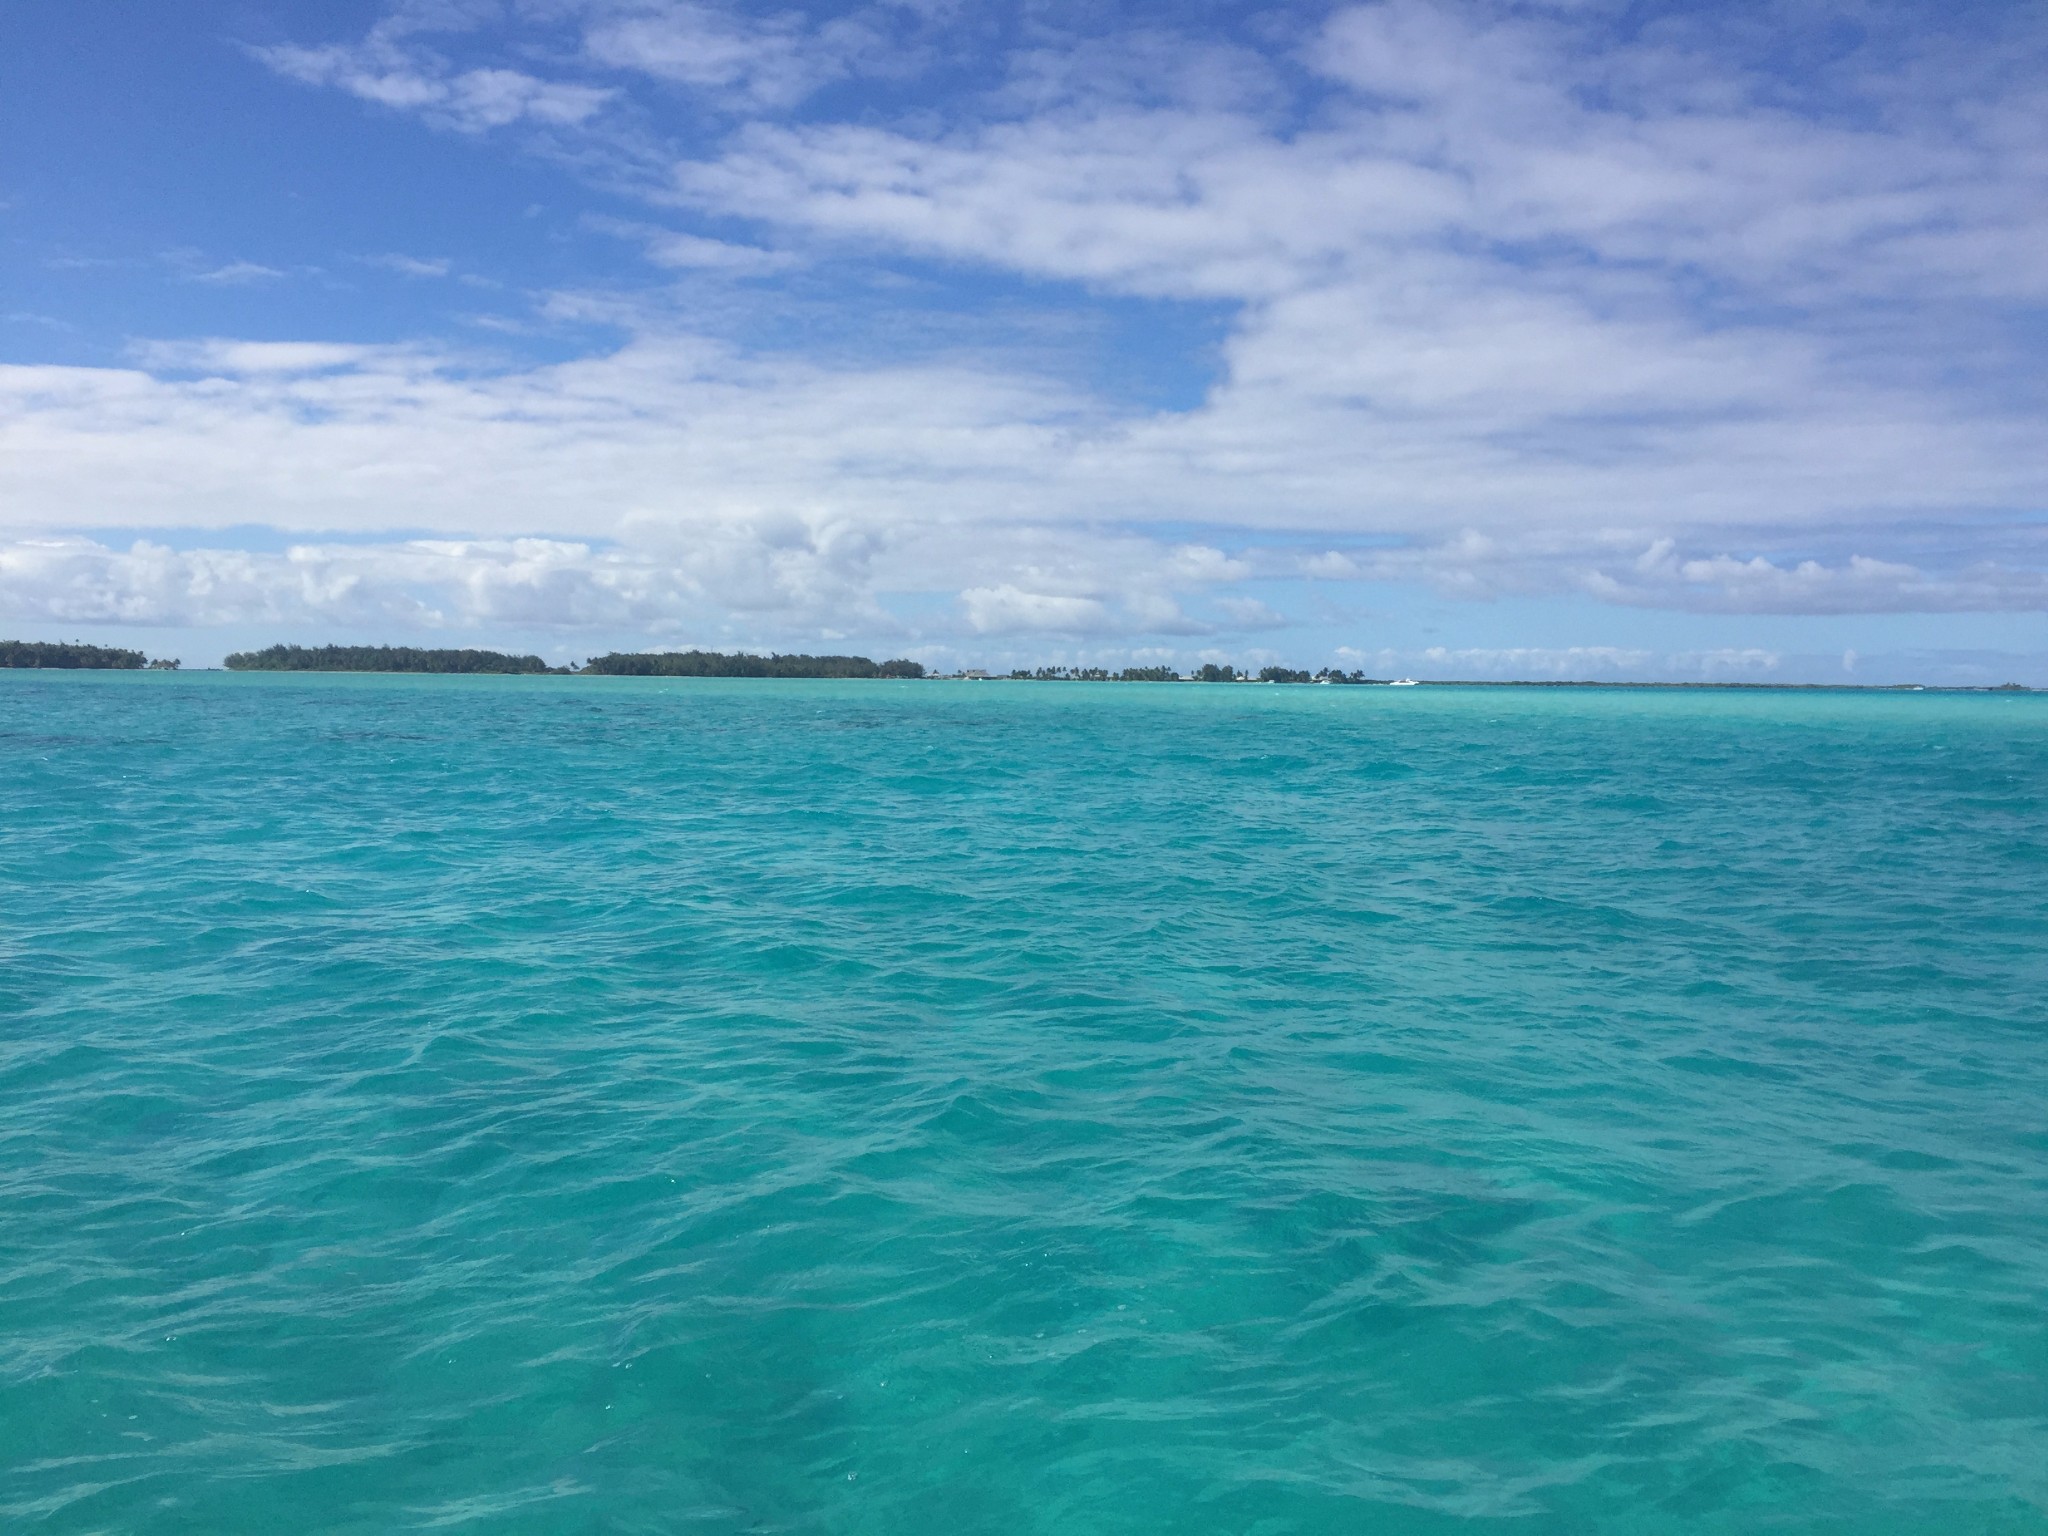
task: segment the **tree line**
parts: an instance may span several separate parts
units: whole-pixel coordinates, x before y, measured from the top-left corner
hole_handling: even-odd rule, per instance
[[[142,651],[70,642],[0,641],[0,668],[30,669],[138,670],[147,667],[174,669],[179,665],[175,660],[150,662]]]
[[[782,678],[920,678],[926,674],[922,665],[902,658],[878,663],[863,656],[784,654],[766,656],[704,652],[608,653],[580,666],[552,667],[536,655],[515,655],[482,649],[437,649],[391,646],[303,646],[280,644],[262,650],[230,654],[223,663],[229,670],[532,675],[578,673],[604,676]]]
[[[740,653],[731,655],[693,650],[684,652],[612,653],[588,661],[582,671],[599,675],[657,677],[817,678],[830,679],[871,678],[922,678],[926,672],[920,663],[900,658],[878,663],[864,656],[795,654],[762,656]]]
[[[438,649],[388,646],[328,646],[312,647],[278,644],[259,651],[232,653],[224,659],[225,668],[236,671],[293,671],[516,675],[562,673],[571,669],[551,667],[536,655],[514,655],[482,649]]]

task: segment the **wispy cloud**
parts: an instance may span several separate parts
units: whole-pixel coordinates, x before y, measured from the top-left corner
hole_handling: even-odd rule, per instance
[[[558,128],[580,125],[598,113],[615,93],[611,89],[570,82],[550,81],[516,69],[489,67],[453,70],[432,53],[408,47],[388,30],[380,30],[360,44],[309,47],[277,45],[255,50],[257,56],[279,74],[309,85],[334,87],[385,108],[418,113],[437,125],[472,134],[524,122]]]
[[[795,253],[710,238],[642,222],[592,215],[582,221],[589,228],[640,243],[650,263],[668,269],[722,272],[737,276],[759,276],[785,271],[804,264]]]
[[[212,338],[186,341],[142,341],[131,349],[140,364],[160,374],[200,374],[221,378],[258,379],[356,369],[384,357],[403,354],[391,349],[344,343],[312,342],[260,342]]]
[[[595,64],[634,71],[754,108],[791,107],[829,82],[853,76],[902,74],[912,61],[903,23],[915,20],[915,11],[905,6],[871,6],[818,22],[792,10],[762,15],[691,0],[641,0],[587,5],[582,47]]]
[[[1485,600],[1514,595],[1580,594],[1617,605],[1703,613],[1798,614],[2032,612],[2048,606],[2048,525],[1998,540],[2007,558],[1971,557],[1960,540],[1953,541],[1940,569],[1850,551],[1834,559],[1680,548],[1675,537],[1644,538],[1622,530],[1496,537],[1468,530],[1458,536],[1391,549],[1333,550],[1292,558],[1294,569],[1313,580],[1428,583],[1447,595]],[[1839,529],[1826,531],[1829,543],[1874,535]],[[1783,538],[1785,534],[1749,529],[1750,539]]]
[[[362,264],[393,272],[406,277],[430,279],[450,276],[454,263],[444,258],[423,258],[397,253],[384,253],[357,258]]]
[[[279,279],[287,275],[284,270],[251,261],[240,260],[213,267],[190,271],[186,274],[192,281],[215,284],[240,285]]]
[[[118,268],[136,265],[136,259],[72,255],[59,255],[46,258],[42,263],[45,268],[57,271],[83,271]]]

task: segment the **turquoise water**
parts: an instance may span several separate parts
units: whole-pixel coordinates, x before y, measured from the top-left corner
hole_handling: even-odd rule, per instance
[[[14,1532],[1856,1532],[2048,1532],[2048,698],[14,673],[0,682],[0,1525]]]

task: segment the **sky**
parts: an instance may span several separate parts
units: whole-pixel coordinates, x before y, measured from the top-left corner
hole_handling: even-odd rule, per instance
[[[1280,664],[1413,676],[2048,685],[2048,11],[2023,5],[1836,3],[1255,4],[909,0],[811,6],[662,0],[30,0],[0,9],[0,637],[119,643],[199,664],[274,641],[496,646],[571,661],[617,648],[848,651],[956,667]]]

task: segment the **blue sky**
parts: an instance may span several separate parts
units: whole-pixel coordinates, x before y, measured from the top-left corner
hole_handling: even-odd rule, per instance
[[[2048,19],[2033,7],[1949,5],[956,5],[937,0],[807,7],[613,0],[72,3],[0,14],[0,632],[130,643],[199,663],[272,639],[501,645],[572,659],[616,647],[848,649],[962,665],[1286,662],[1418,675],[2048,683]]]

